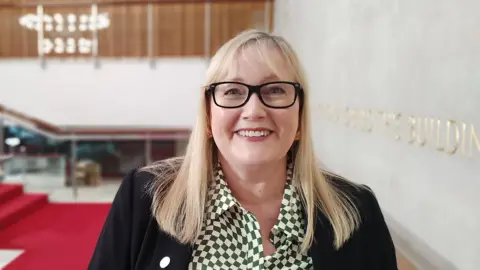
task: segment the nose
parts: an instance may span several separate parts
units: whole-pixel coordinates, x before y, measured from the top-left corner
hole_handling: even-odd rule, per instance
[[[242,114],[241,115],[242,119],[249,120],[257,120],[262,119],[266,117],[266,108],[257,95],[258,94],[253,94],[250,98],[248,102],[243,106]]]

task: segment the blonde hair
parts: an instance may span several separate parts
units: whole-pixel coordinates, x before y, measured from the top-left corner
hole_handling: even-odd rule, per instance
[[[212,59],[206,74],[206,86],[225,77],[228,70],[239,53],[247,47],[255,49],[259,57],[273,72],[277,72],[269,54],[272,47],[280,52],[289,68],[294,73],[296,80],[304,87],[303,102],[300,114],[300,137],[293,155],[295,164],[294,171],[294,185],[299,189],[307,216],[307,226],[305,239],[302,245],[302,252],[306,251],[311,245],[314,238],[316,215],[318,208],[327,217],[333,229],[334,236],[333,245],[337,248],[341,247],[349,238],[353,231],[357,228],[360,221],[359,213],[351,199],[324,176],[322,171],[319,167],[314,153],[310,130],[310,117],[308,100],[308,92],[305,79],[297,57],[290,45],[281,37],[257,30],[248,30],[241,33],[223,45],[217,52]],[[192,244],[196,239],[201,231],[203,223],[208,184],[213,175],[213,165],[216,149],[209,135],[209,123],[208,102],[202,97],[195,124],[190,137],[185,156],[164,160],[148,166],[143,169],[155,175],[156,179],[150,187],[153,198],[152,212],[162,230],[176,238],[179,242]]]

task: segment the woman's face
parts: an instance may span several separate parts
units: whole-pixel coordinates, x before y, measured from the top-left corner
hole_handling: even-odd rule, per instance
[[[259,165],[283,159],[294,141],[299,127],[299,97],[295,99],[294,86],[286,84],[272,84],[261,88],[262,97],[267,104],[279,106],[295,102],[292,106],[285,108],[271,108],[262,103],[257,94],[252,94],[249,99],[243,106],[236,108],[224,108],[217,106],[212,98],[210,105],[210,119],[212,135],[221,155],[230,163],[239,163],[245,165]],[[257,54],[247,48],[236,61],[236,66],[232,68],[227,77],[222,81],[230,81],[239,82],[250,85],[258,85],[271,82],[280,81],[294,82],[294,76],[285,69],[286,65],[282,56],[277,50],[272,49],[269,56],[273,59],[277,69],[277,76],[258,58]],[[229,84],[225,84],[215,87],[215,93],[216,101],[222,105],[240,104],[246,95],[248,88],[241,85]]]

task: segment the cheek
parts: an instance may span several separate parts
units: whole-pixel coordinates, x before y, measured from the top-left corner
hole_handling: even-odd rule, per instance
[[[277,115],[276,116],[276,122],[283,134],[287,138],[294,138],[299,128],[299,123],[300,119],[299,118],[298,109],[295,109],[290,111],[286,111]]]
[[[220,108],[216,106],[211,106],[211,112],[210,121],[211,125],[212,133],[214,137],[224,136],[225,133],[231,133],[232,130],[238,118],[239,113],[233,109],[226,109]]]
[[[288,133],[289,137],[294,138],[297,133],[299,125],[298,126],[299,122],[298,116],[294,115],[296,116],[290,116],[289,118],[285,117],[285,125],[286,133]]]

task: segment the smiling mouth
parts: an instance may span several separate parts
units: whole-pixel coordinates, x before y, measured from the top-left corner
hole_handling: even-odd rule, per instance
[[[244,137],[265,137],[269,135],[272,131],[268,130],[263,130],[251,131],[245,130],[241,130],[236,132],[234,132],[238,135]]]

